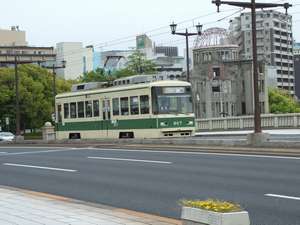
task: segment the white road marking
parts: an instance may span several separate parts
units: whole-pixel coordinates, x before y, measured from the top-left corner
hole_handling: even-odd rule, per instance
[[[107,160],[122,161],[138,162],[152,163],[163,164],[172,164],[172,162],[161,161],[145,160],[132,159],[124,158],[115,158],[99,157],[86,157],[89,159],[94,159]]]
[[[0,154],[6,154],[8,152],[0,152]]]
[[[76,150],[78,149],[63,148],[65,149],[49,150],[35,151],[21,152],[5,153],[2,155],[0,156],[2,156],[5,155],[3,156],[17,155],[35,154],[40,153],[45,153],[60,152],[67,151]]]
[[[281,159],[285,159],[300,160],[300,157],[285,156],[281,156],[263,155],[259,155],[243,154],[227,153],[223,153],[203,152],[194,152],[178,151],[158,150],[141,150],[135,149],[137,150],[127,149],[108,149],[94,148],[94,150],[105,151],[111,151],[111,150],[127,152],[138,152],[157,153],[164,153],[179,154],[183,154],[202,155],[207,155],[226,156],[240,157],[259,158],[266,158]],[[79,148],[82,150],[85,148]]]
[[[77,170],[67,169],[58,168],[48,167],[37,166],[31,165],[19,164],[7,163],[3,163],[3,165],[8,166],[20,167],[33,168],[37,169],[52,170],[57,171],[72,172],[77,172]]]
[[[0,149],[49,149],[49,147],[45,146],[39,146],[41,147],[35,146],[0,146]],[[53,147],[51,146],[52,149],[63,149],[67,147]]]
[[[271,197],[282,198],[295,200],[299,200],[300,202],[300,197],[288,196],[284,195],[270,194],[265,194],[265,196]]]

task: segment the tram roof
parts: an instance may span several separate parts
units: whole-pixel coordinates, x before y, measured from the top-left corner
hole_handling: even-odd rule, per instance
[[[63,93],[56,95],[56,98],[62,98],[67,97],[78,96],[88,94],[94,94],[110,92],[121,91],[132,90],[158,86],[156,87],[171,86],[190,86],[191,84],[185,81],[173,80],[163,80],[159,81],[155,81],[147,83],[132,84],[116,86],[112,86],[107,88],[103,88],[88,90],[79,91],[73,92],[69,92]]]

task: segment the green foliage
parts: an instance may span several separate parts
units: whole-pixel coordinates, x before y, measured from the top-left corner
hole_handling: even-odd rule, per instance
[[[272,89],[270,90],[269,91],[269,98],[270,112],[273,113],[299,113],[300,111],[300,107],[299,103],[296,102],[294,98],[289,95],[288,91],[287,91],[280,89]]]
[[[148,74],[155,73],[155,67],[154,63],[150,60],[147,60],[145,55],[139,51],[135,51],[132,55],[129,56],[128,66],[127,68],[137,74]]]
[[[84,75],[80,77],[80,81],[83,82],[104,82],[109,80],[109,77],[106,75],[104,70],[99,68],[95,71],[91,71],[87,73],[83,74]]]
[[[137,75],[138,74],[133,71],[127,68],[123,68],[125,69],[121,69],[113,72],[113,75],[116,79],[129,76]]]
[[[53,106],[53,75],[45,69],[39,67],[35,65],[22,65],[18,67],[19,77],[20,102],[21,116],[21,129],[33,129],[42,127],[46,121],[51,121],[51,116],[54,111]],[[10,68],[0,68],[0,119],[2,122],[2,127],[7,128],[9,127],[4,127],[3,122],[7,116],[10,118],[10,130],[14,131],[15,123],[15,78],[14,69]],[[61,79],[57,79],[56,89],[58,93],[70,91],[71,86],[74,81],[66,81]]]

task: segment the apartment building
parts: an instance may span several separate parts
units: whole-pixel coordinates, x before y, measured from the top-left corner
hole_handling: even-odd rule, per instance
[[[276,67],[277,81],[277,87],[287,90],[293,95],[295,91],[294,60],[293,59],[293,45],[292,22],[292,16],[273,10],[269,10],[265,11],[257,11],[256,23],[257,27],[257,47],[258,61]],[[239,46],[239,55],[242,60],[252,60],[252,39],[251,12],[244,13],[230,21],[230,26],[229,30],[234,37]]]

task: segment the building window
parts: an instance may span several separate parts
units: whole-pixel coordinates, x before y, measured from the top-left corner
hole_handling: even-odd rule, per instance
[[[219,79],[220,77],[220,68],[219,67],[215,67],[214,69],[213,67],[213,79]]]
[[[220,86],[212,86],[212,92],[220,92]]]
[[[138,96],[132,96],[134,97],[130,97],[130,111],[131,115],[138,115],[139,113],[139,107]]]
[[[73,118],[77,118],[77,111],[76,102],[72,102],[71,104],[70,102],[70,117]]]
[[[121,115],[128,115],[129,113],[128,101],[128,97],[124,97],[120,99],[121,109]]]
[[[93,116],[95,117],[99,117],[100,113],[99,106],[99,100],[94,100],[93,103]]]
[[[65,119],[69,118],[69,105],[70,104],[66,103],[64,105],[64,117]]]

